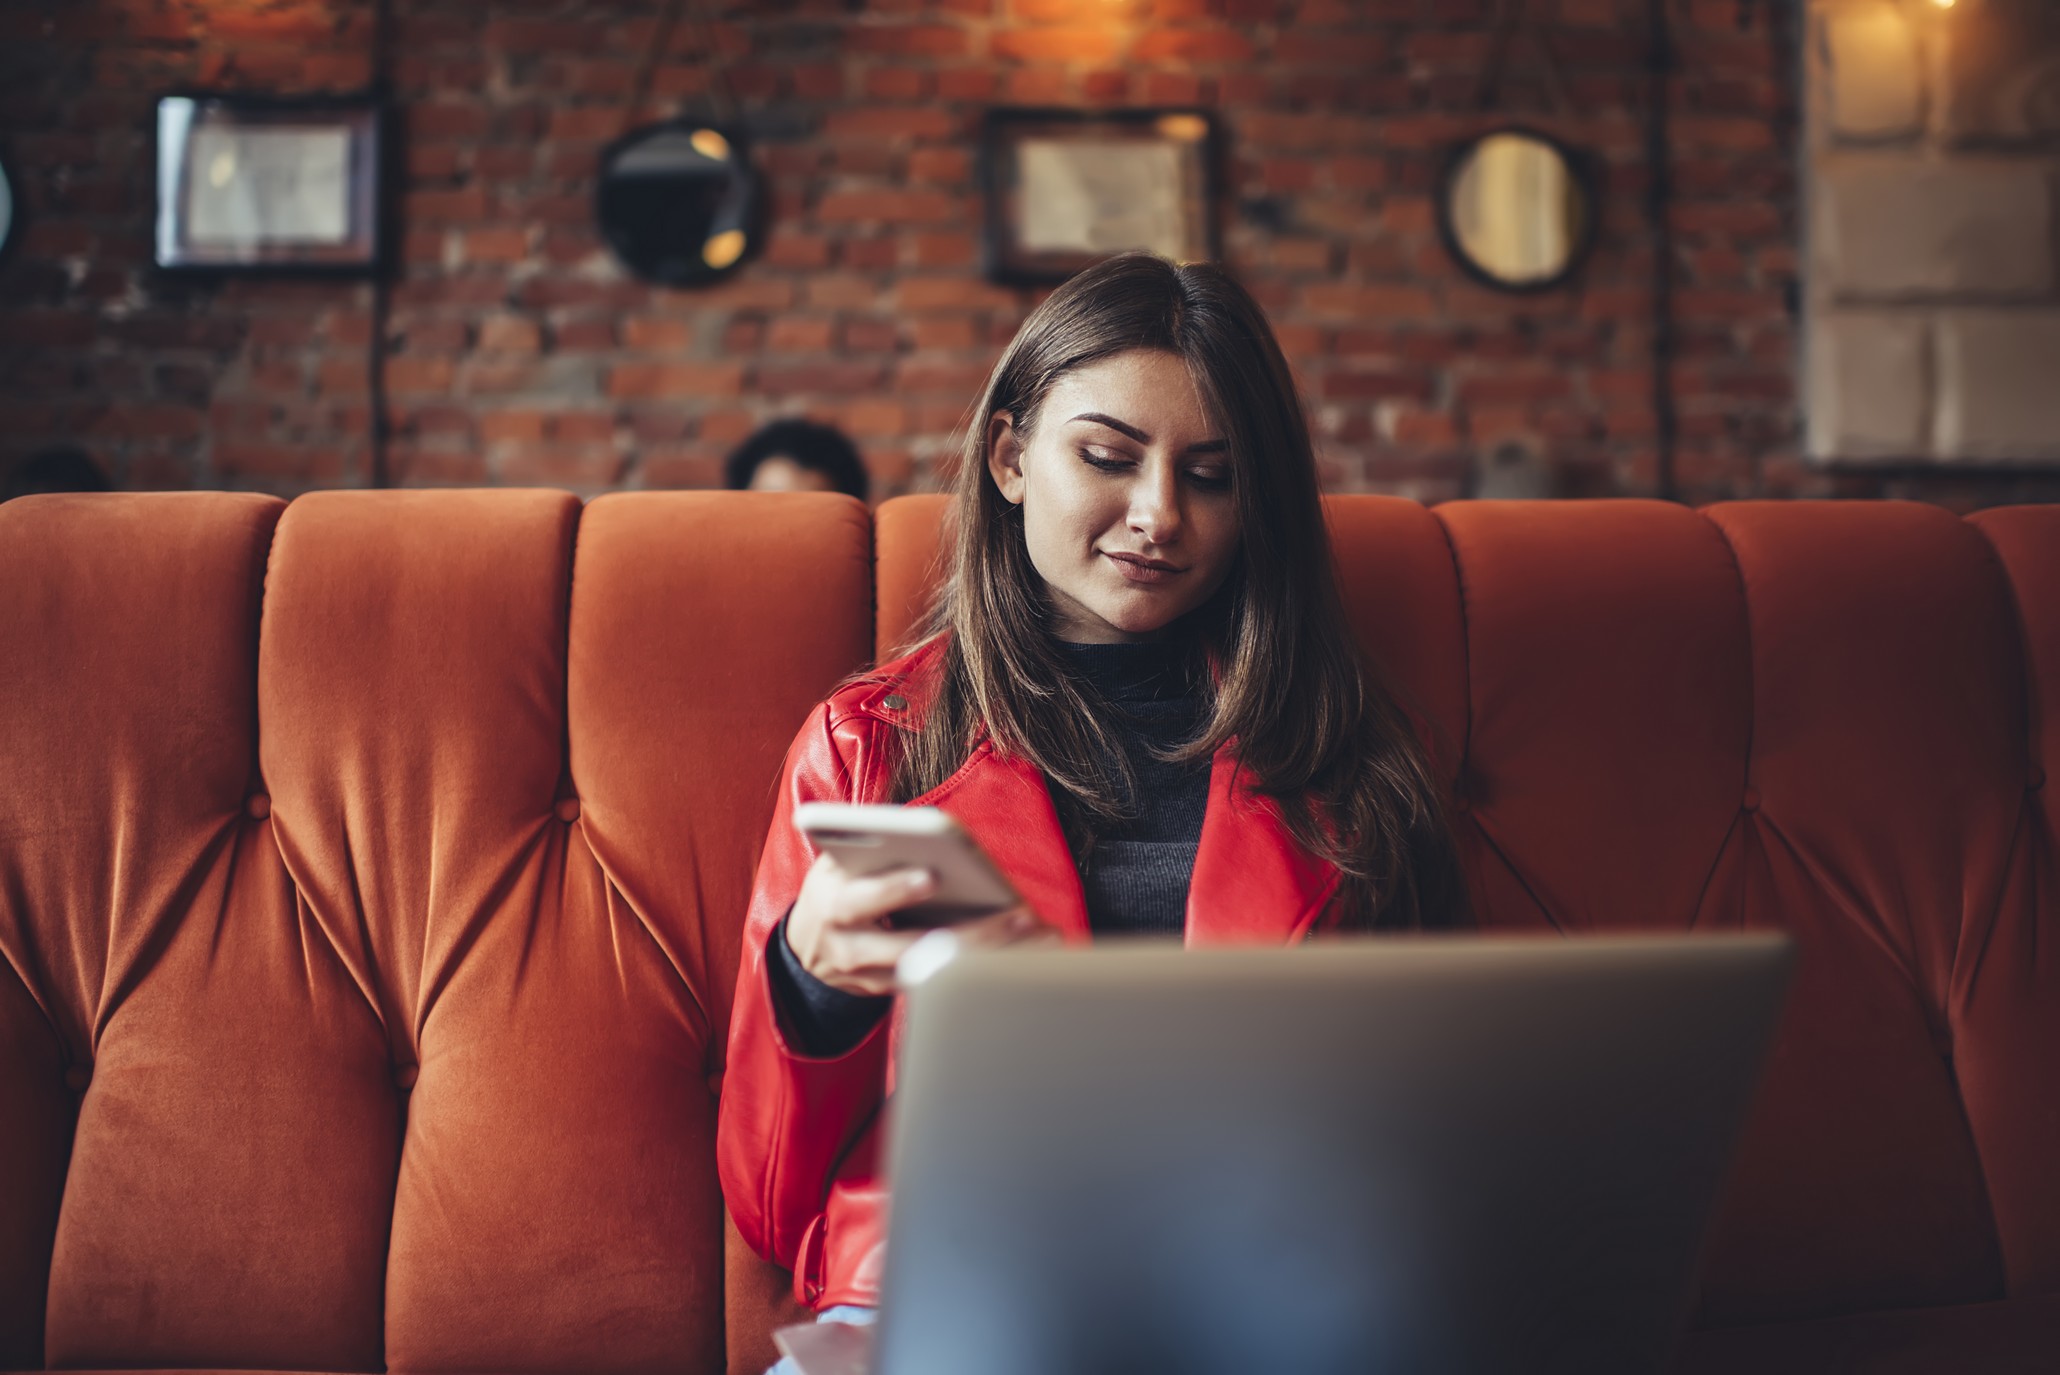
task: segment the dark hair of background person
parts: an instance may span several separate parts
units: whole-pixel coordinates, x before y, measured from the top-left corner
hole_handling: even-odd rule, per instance
[[[1170,763],[1201,760],[1234,738],[1240,765],[1277,804],[1297,841],[1341,870],[1345,926],[1358,929],[1443,927],[1465,921],[1466,893],[1442,792],[1409,717],[1358,651],[1337,590],[1310,434],[1290,371],[1261,309],[1243,288],[1213,264],[1175,265],[1147,253],[1114,257],[1075,276],[1032,312],[997,364],[968,426],[953,504],[955,535],[948,577],[916,642],[945,639],[934,708],[905,738],[890,794],[904,802],[942,784],[963,762],[984,733],[1043,771],[1062,805],[1094,823],[1121,817],[1121,749],[1051,640],[1043,585],[1028,555],[1020,508],[1004,499],[988,473],[990,418],[1004,411],[1025,443],[1051,387],[1065,374],[1130,349],[1163,349],[1182,358],[1230,451],[1241,541],[1236,565],[1215,597],[1193,612],[1196,650],[1208,666],[1195,675],[1211,707],[1200,736],[1165,756]]]
[[[865,501],[868,494],[868,478],[861,456],[849,438],[834,427],[801,419],[784,419],[767,424],[745,439],[725,460],[725,484],[730,489],[747,489],[758,466],[767,459],[784,456],[803,468],[822,473],[831,480],[833,489]]]
[[[0,472],[0,501],[31,494],[71,492],[104,492],[114,490],[109,477],[82,447],[63,443],[36,451]]]

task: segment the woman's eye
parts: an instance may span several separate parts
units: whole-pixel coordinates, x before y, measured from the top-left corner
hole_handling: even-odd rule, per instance
[[[1118,472],[1130,466],[1127,460],[1104,451],[1083,448],[1078,451],[1081,459],[1092,467],[1105,472]]]
[[[1231,475],[1227,469],[1188,469],[1188,478],[1196,486],[1205,490],[1215,491],[1226,490],[1231,486],[1232,480]]]

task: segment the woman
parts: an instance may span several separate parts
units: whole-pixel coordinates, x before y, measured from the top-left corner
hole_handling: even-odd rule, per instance
[[[1359,666],[1334,583],[1310,440],[1289,370],[1257,304],[1220,270],[1131,254],[1078,274],[1032,313],[993,371],[969,432],[957,483],[955,561],[929,626],[914,650],[844,685],[814,711],[791,750],[748,917],[723,1096],[717,1155],[729,1209],[757,1252],[791,1268],[803,1302],[860,1321],[877,1298],[885,1195],[877,1173],[877,1120],[889,1073],[894,962],[917,936],[887,928],[887,916],[931,891],[920,871],[856,878],[810,849],[790,824],[792,807],[808,800],[926,803],[951,811],[1011,879],[1025,905],[960,927],[965,940],[994,945],[1121,933],[1184,937],[1188,944],[1297,941],[1318,930],[1441,926],[1457,919],[1464,896],[1437,786],[1409,719]]]

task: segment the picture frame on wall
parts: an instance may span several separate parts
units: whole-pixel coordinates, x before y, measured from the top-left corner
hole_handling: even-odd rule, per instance
[[[386,169],[386,114],[373,97],[284,99],[185,93],[160,97],[156,113],[157,177],[154,259],[158,267],[169,271],[368,274],[383,266],[382,198]]]
[[[1219,129],[1213,114],[1207,110],[1169,108],[1104,111],[998,107],[987,112],[982,137],[982,175],[987,203],[983,247],[987,277],[1005,285],[1059,283],[1088,265],[1120,252],[1144,248],[1176,261],[1210,260],[1220,256],[1217,220]]]

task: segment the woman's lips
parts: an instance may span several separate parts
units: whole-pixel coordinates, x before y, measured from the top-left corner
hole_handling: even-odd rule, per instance
[[[1152,584],[1166,582],[1186,570],[1160,560],[1152,560],[1135,554],[1104,553],[1112,561],[1127,581],[1139,584]]]

